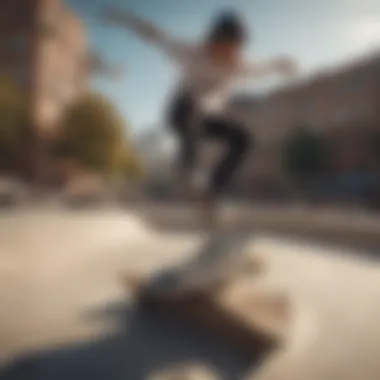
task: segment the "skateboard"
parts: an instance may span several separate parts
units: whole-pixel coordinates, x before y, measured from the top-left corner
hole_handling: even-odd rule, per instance
[[[265,266],[262,260],[256,257],[250,257],[245,247],[251,241],[251,235],[247,233],[236,231],[224,232],[217,231],[209,235],[205,242],[195,254],[191,260],[175,267],[170,268],[161,272],[149,279],[143,279],[136,275],[129,275],[124,277],[125,284],[135,292],[144,292],[157,297],[173,297],[191,294],[208,294],[219,290],[225,286],[235,278],[245,275],[257,275],[263,272]]]
[[[170,315],[198,321],[224,335],[230,335],[231,340],[236,341],[252,350],[260,342],[271,347],[282,342],[284,333],[289,319],[289,304],[287,299],[279,296],[255,290],[253,285],[248,286],[248,291],[242,293],[240,281],[246,277],[255,277],[266,272],[265,262],[256,257],[250,257],[247,247],[251,240],[251,234],[246,233],[236,230],[222,233],[218,232],[211,234],[191,260],[179,266],[173,267],[159,273],[151,278],[142,278],[138,276],[125,276],[124,282],[134,293],[138,303],[153,310],[164,310]]]

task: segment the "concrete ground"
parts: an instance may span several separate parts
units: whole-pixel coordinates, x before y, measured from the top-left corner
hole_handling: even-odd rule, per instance
[[[43,211],[18,212],[0,216],[0,358],[5,365],[2,379],[147,379],[157,371],[176,364],[203,363],[216,371],[221,379],[310,380],[317,379],[374,380],[380,377],[378,354],[380,347],[380,269],[378,263],[360,258],[365,252],[354,251],[350,254],[335,248],[323,247],[274,236],[252,233],[252,238],[247,244],[247,249],[264,258],[268,266],[268,273],[260,279],[252,278],[252,286],[259,285],[286,291],[291,298],[293,307],[292,323],[285,346],[281,351],[266,359],[263,365],[257,367],[258,357],[248,357],[237,349],[205,333],[161,315],[153,315],[142,310],[134,310],[120,278],[127,271],[152,273],[162,267],[191,257],[205,237],[195,232],[165,233],[149,229],[141,218],[118,210],[100,211]]]

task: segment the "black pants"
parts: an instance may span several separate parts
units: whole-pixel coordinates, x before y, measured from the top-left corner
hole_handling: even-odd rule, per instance
[[[225,154],[216,166],[211,176],[210,190],[214,195],[218,195],[224,191],[230,183],[235,172],[243,162],[247,153],[252,147],[252,141],[251,136],[243,127],[239,122],[230,118],[217,116],[207,116],[200,113],[191,97],[186,94],[182,94],[175,98],[169,109],[169,122],[177,137],[180,145],[178,161],[181,171],[188,172],[193,170],[196,163],[197,157],[198,142],[202,139],[214,139],[220,141],[226,145],[227,149]]]

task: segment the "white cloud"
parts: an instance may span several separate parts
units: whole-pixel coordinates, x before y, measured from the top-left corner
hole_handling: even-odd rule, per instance
[[[371,47],[380,46],[380,17],[370,16],[361,19],[356,22],[352,25],[351,32],[351,38],[354,43],[359,47]]]

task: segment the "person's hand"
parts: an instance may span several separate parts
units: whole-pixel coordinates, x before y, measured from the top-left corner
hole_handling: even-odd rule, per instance
[[[296,62],[292,59],[288,57],[280,57],[274,61],[274,66],[276,71],[280,74],[288,77],[292,77],[298,74],[298,66]]]
[[[121,22],[122,18],[121,14],[119,9],[114,7],[109,7],[103,12],[102,17],[105,22],[113,23],[117,23]]]
[[[137,30],[148,38],[151,39],[155,39],[160,33],[155,26],[138,18],[133,14],[123,10],[116,7],[109,7],[103,14],[103,19],[107,22],[117,24],[129,28],[133,28]]]

